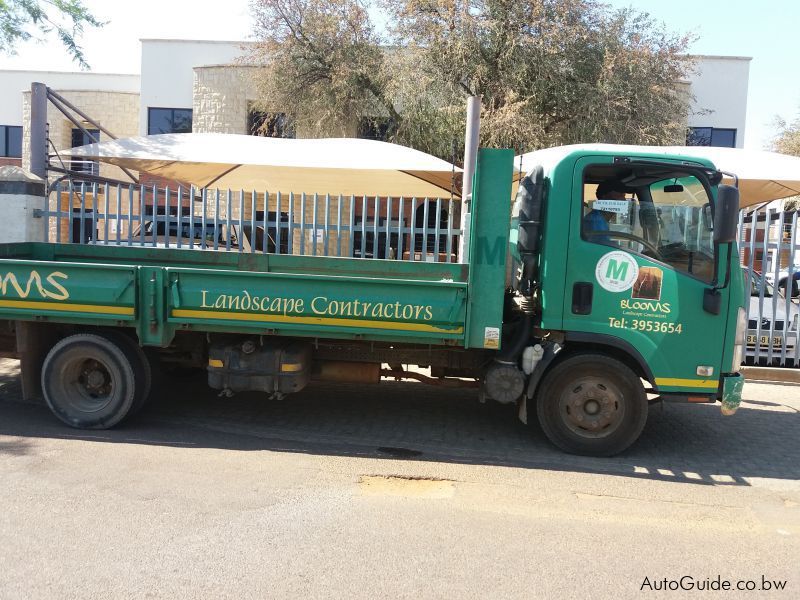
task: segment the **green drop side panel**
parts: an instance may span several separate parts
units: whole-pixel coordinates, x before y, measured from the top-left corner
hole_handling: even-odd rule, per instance
[[[103,325],[131,324],[136,318],[136,268],[132,266],[105,264],[85,264],[70,262],[42,262],[33,260],[8,258],[0,260],[0,318],[11,320],[53,321],[67,323]]]
[[[502,325],[511,206],[511,192],[514,152],[509,149],[480,149],[474,182],[471,216],[469,298],[465,347],[499,349]]]
[[[169,285],[166,327],[199,330],[309,337],[320,337],[434,344],[459,345],[464,333],[466,283],[453,281],[400,280],[383,277],[363,277],[232,271],[208,270],[167,267]]]

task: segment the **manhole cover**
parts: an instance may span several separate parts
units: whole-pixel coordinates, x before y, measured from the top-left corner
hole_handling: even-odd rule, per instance
[[[419,451],[405,448],[393,447],[378,447],[377,450],[379,453],[389,455],[398,458],[409,458],[421,456],[423,452]]]

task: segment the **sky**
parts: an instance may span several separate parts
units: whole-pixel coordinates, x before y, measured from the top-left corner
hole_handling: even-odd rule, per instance
[[[772,123],[777,115],[789,121],[800,115],[800,48],[797,41],[797,27],[800,22],[800,0],[608,0],[604,1],[618,8],[630,6],[650,14],[670,31],[678,33],[693,33],[698,37],[689,49],[694,54],[751,56],[745,147],[763,149],[775,134]],[[140,69],[140,38],[243,40],[252,36],[249,0],[99,0],[85,0],[86,6],[100,19],[108,22],[101,30],[86,30],[81,42],[92,72],[138,73]],[[0,69],[77,70],[77,66],[57,41],[50,39],[40,42],[30,42],[18,45],[16,56],[0,55]]]

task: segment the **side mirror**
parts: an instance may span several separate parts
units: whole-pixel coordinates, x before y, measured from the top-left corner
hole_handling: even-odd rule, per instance
[[[739,206],[739,190],[735,187],[727,185],[721,184],[718,188],[717,200],[715,209],[714,228],[714,242],[722,244],[736,241],[738,228]]]

